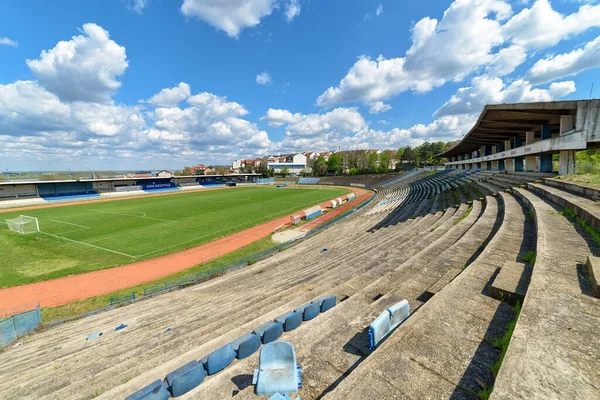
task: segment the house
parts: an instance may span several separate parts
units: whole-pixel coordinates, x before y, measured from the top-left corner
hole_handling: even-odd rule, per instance
[[[272,157],[276,162],[268,161],[268,167],[273,169],[276,174],[281,174],[286,167],[290,176],[297,176],[307,169],[307,159],[305,155],[301,153],[297,153],[299,154],[277,157]],[[269,161],[271,158],[269,156]]]
[[[159,172],[155,175],[158,177],[169,178],[174,176],[174,175],[171,171],[165,170]]]
[[[190,170],[191,175],[205,175],[206,170],[210,170],[210,168],[203,164],[198,164],[191,167]]]

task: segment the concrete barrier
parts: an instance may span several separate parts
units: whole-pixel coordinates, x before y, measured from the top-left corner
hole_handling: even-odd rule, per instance
[[[298,313],[293,311],[292,312],[288,312],[276,318],[275,317],[275,322],[279,322],[283,324],[283,328],[285,332],[290,331],[297,328],[301,324],[303,319],[302,317],[302,313]]]
[[[236,358],[243,359],[253,354],[260,348],[261,344],[261,338],[253,333],[249,333],[231,342],[232,347],[236,353]]]
[[[198,386],[204,379],[206,375],[206,372],[203,365],[197,361],[193,360],[176,370],[168,374],[165,379],[168,386],[168,389],[173,397],[181,396]]]
[[[256,335],[260,337],[263,344],[267,344],[276,340],[280,337],[283,332],[283,324],[280,322],[270,321],[260,326],[253,331]]]
[[[230,364],[236,357],[236,353],[233,348],[232,344],[228,344],[211,353],[200,361],[204,366],[208,374],[208,375],[212,375],[222,370]]]
[[[143,388],[129,396],[124,400],[164,400],[170,398],[171,396],[170,392],[167,390],[167,386],[162,380],[158,380]]]

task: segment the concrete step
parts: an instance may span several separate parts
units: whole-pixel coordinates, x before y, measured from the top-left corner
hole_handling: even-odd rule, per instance
[[[518,301],[521,305],[524,299],[530,280],[532,266],[524,263],[512,261],[506,261],[498,274],[494,279],[489,290],[490,295],[498,300],[506,302],[514,306]]]
[[[488,342],[503,335],[506,325],[512,318],[511,307],[488,296],[486,288],[490,279],[507,259],[516,261],[523,249],[531,244],[523,233],[526,223],[526,212],[510,194],[500,193],[504,202],[503,223],[479,257],[450,283],[421,307],[419,311],[410,317],[397,331],[360,365],[349,374],[325,399],[365,398],[373,399],[398,398],[473,398],[485,386],[492,384],[494,379],[490,368],[498,360],[499,352]]]
[[[538,235],[536,258],[529,287],[516,326],[496,380],[491,399],[597,399],[600,380],[600,360],[597,356],[600,345],[600,299],[594,297],[591,286],[586,278],[585,263],[590,251],[590,245],[559,211],[558,206],[528,190],[516,188],[515,193],[531,206],[535,213]]]
[[[568,208],[573,211],[576,215],[582,219],[595,229],[600,232],[600,204],[592,200],[579,196],[575,195],[564,190],[542,184],[533,183],[529,183],[527,187],[533,192],[548,199],[564,208]]]
[[[596,297],[600,297],[600,258],[591,256],[589,256],[586,263],[591,285]]]

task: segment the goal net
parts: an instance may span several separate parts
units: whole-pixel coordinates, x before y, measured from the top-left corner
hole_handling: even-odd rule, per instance
[[[5,221],[7,225],[9,230],[14,231],[20,234],[29,234],[39,232],[39,224],[37,218],[22,215],[17,218],[11,219],[6,219]]]

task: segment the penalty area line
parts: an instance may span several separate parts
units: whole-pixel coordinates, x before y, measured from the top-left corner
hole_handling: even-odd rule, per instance
[[[91,229],[90,227],[76,224],[68,222],[61,221],[52,219],[49,221],[51,221],[59,223],[66,224],[78,227],[85,229]]]
[[[149,217],[145,216],[145,212],[144,214],[143,212],[144,216],[142,216],[131,214],[113,212],[97,210],[86,209],[86,211],[92,212],[109,214],[123,216],[138,218],[146,219],[165,222],[174,223],[179,223],[176,221]]]
[[[59,236],[45,232],[41,231],[38,232],[40,233],[60,239],[66,240],[75,243],[92,247],[98,249],[110,252],[116,254],[124,256],[135,259],[139,258],[138,257],[127,254],[113,250],[108,249],[98,246],[83,242],[78,241],[71,239]]]

